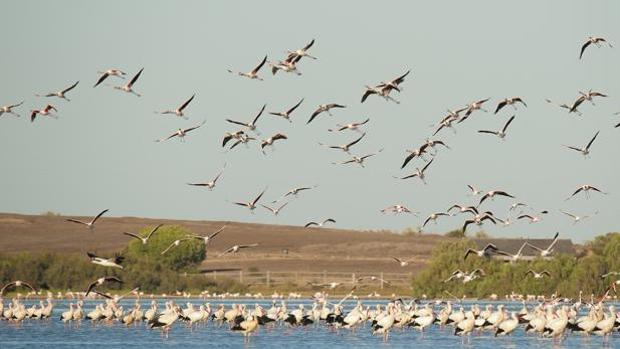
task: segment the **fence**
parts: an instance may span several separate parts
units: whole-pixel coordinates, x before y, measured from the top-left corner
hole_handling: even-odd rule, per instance
[[[268,271],[246,272],[240,270],[238,271],[211,271],[204,273],[205,277],[215,280],[227,278],[237,280],[241,283],[256,285],[264,285],[268,287],[285,284],[307,285],[308,284],[324,284],[335,283],[345,285],[354,285],[374,283],[380,284],[382,290],[384,285],[404,286],[409,285],[412,279],[412,273],[357,273],[335,272],[276,272]]]

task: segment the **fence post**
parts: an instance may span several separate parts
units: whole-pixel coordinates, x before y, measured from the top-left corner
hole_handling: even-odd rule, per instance
[[[266,274],[266,286],[269,287],[270,287],[270,271],[267,271]]]
[[[295,283],[298,284],[299,282],[299,272],[295,272]]]
[[[327,273],[325,269],[323,272],[323,278],[322,283],[325,283],[323,284],[327,283]]]
[[[381,284],[380,289],[383,289],[384,287],[384,281],[383,283],[384,278],[384,274],[382,271],[380,274],[381,281],[380,284]]]
[[[217,272],[215,269],[212,274],[213,274],[213,280],[217,280]]]
[[[354,286],[356,283],[356,278],[355,273],[352,273],[352,277],[351,281]]]
[[[241,269],[239,272],[239,282],[242,283],[243,283],[243,272]]]

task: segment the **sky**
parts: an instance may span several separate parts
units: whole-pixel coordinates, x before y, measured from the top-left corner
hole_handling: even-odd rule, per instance
[[[311,220],[334,218],[339,228],[400,230],[419,227],[429,213],[444,211],[453,204],[475,204],[466,184],[485,190],[504,189],[517,199],[498,198],[481,206],[506,219],[511,202],[526,202],[535,211],[550,211],[538,224],[521,221],[506,228],[487,224],[479,228],[496,237],[550,237],[556,232],[580,242],[618,229],[620,190],[617,155],[620,144],[620,116],[613,114],[620,111],[620,48],[590,47],[579,61],[579,49],[588,36],[602,36],[620,47],[620,1],[522,1],[515,7],[499,1],[392,1],[315,1],[292,4],[287,1],[103,1],[6,1],[0,27],[3,38],[0,90],[0,105],[25,101],[19,118],[0,116],[1,151],[0,211],[30,214],[52,211],[67,215],[91,216],[108,207],[110,215],[302,225]],[[429,138],[448,108],[457,109],[476,99],[491,98],[488,109],[509,96],[522,96],[528,107],[507,108],[497,115],[478,111],[452,131],[443,129],[435,138],[446,142],[451,149],[439,149],[427,172],[426,185],[416,178],[406,181],[393,178],[410,174],[425,163],[417,158],[404,170],[399,169],[408,149],[416,148]],[[250,120],[265,103],[268,111],[283,111],[303,97],[305,102],[294,112],[291,123],[265,113],[257,123],[261,139],[281,131],[289,137],[263,156],[256,142],[227,151],[220,146],[224,133],[240,129],[224,119]],[[316,40],[310,51],[318,60],[302,59],[298,66],[302,76],[261,70],[262,82],[228,74],[227,69],[249,71],[267,54],[271,60],[283,60],[287,51],[302,47],[312,39]],[[331,133],[329,127],[370,118],[365,139],[353,148],[353,155],[384,151],[366,161],[366,167],[331,164],[348,159],[343,152],[322,147],[317,143],[344,144],[358,137],[356,132]],[[268,204],[295,186],[318,186],[292,200],[277,217],[259,207],[254,214],[230,202],[251,200],[266,187],[263,203]],[[365,86],[394,78],[411,69],[395,104],[372,96],[364,103],[359,103]],[[111,88],[126,82],[112,77],[95,89],[100,70],[119,68],[131,76],[144,66],[144,72],[134,87],[141,98]],[[546,98],[569,104],[590,88],[610,95],[582,105],[580,117],[545,102]],[[444,232],[461,226],[466,216],[439,218],[437,225],[426,225],[425,232]],[[193,126],[205,120],[207,124],[187,136],[186,141],[153,142],[177,129]],[[185,111],[190,120],[155,114],[155,110],[174,109],[194,93],[196,97]],[[310,113],[321,103],[342,103],[348,107],[325,114],[306,126]],[[41,117],[31,124],[28,110],[41,108],[50,102],[58,108],[57,119]],[[609,193],[564,200],[581,184],[592,184]],[[511,115],[516,115],[505,141],[476,132],[481,129],[500,129]],[[63,89],[77,81],[81,83],[68,94],[71,102],[34,95]],[[600,130],[588,160],[561,145],[583,146]],[[381,215],[380,209],[401,203],[420,215]],[[185,183],[211,180],[227,164],[214,191],[191,187]],[[575,226],[560,210],[582,215],[599,213]]]

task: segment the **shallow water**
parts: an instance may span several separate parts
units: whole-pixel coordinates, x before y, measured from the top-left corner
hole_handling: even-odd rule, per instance
[[[68,301],[55,301],[54,318],[47,320],[28,320],[19,325],[9,323],[5,321],[0,322],[0,348],[38,348],[42,347],[65,348],[82,348],[103,345],[107,348],[147,347],[182,348],[213,345],[223,348],[236,348],[240,347],[253,348],[383,348],[451,348],[455,346],[477,348],[599,348],[603,347],[620,348],[620,333],[615,333],[609,338],[605,339],[597,336],[583,337],[577,334],[569,335],[560,342],[524,334],[522,326],[511,336],[494,338],[492,332],[484,332],[480,335],[474,335],[465,343],[462,338],[452,335],[453,327],[440,328],[436,325],[422,333],[418,330],[409,329],[392,331],[387,342],[383,342],[381,336],[371,336],[369,323],[353,332],[345,329],[333,330],[323,325],[294,328],[288,326],[271,324],[261,328],[251,339],[250,343],[244,343],[243,337],[238,333],[231,332],[226,325],[219,326],[211,322],[191,330],[181,323],[175,324],[168,338],[163,337],[159,331],[146,329],[144,322],[139,322],[134,326],[127,327],[120,323],[92,325],[89,321],[84,320],[79,324],[64,324],[59,320],[60,314],[68,308]],[[216,307],[220,304],[244,303],[253,308],[254,304],[258,303],[267,308],[271,306],[271,300],[219,301],[210,300],[211,305]],[[288,301],[288,307],[291,311],[301,303],[309,305],[307,301]],[[85,313],[93,309],[99,301],[86,301],[85,306]],[[134,300],[125,300],[121,303],[126,310],[134,304]],[[522,308],[520,303],[509,304],[509,310],[516,310]],[[150,300],[142,300],[142,309],[148,308]],[[345,310],[349,311],[355,302],[346,302]],[[195,299],[190,301],[195,305],[201,304],[201,300]],[[188,300],[176,300],[179,305],[184,305]],[[365,301],[364,304],[373,305],[378,301]]]

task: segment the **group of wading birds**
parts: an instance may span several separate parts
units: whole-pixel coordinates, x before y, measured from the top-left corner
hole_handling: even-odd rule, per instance
[[[257,305],[253,311],[239,304],[226,311],[223,305],[214,311],[208,303],[197,308],[190,304],[184,309],[171,302],[166,302],[165,309],[159,311],[155,301],[147,311],[142,311],[137,301],[133,309],[126,311],[117,304],[121,297],[100,292],[98,288],[107,283],[123,283],[116,276],[106,276],[93,281],[84,296],[94,292],[107,300],[85,315],[81,299],[60,316],[63,321],[79,320],[85,317],[94,321],[119,321],[128,324],[145,319],[151,328],[161,327],[166,333],[177,320],[187,321],[191,325],[211,319],[229,323],[232,330],[241,331],[247,337],[261,326],[274,322],[285,322],[295,326],[302,326],[323,321],[331,327],[353,329],[370,322],[373,333],[383,334],[385,340],[392,329],[400,327],[415,327],[423,330],[432,324],[453,325],[455,334],[466,335],[478,330],[492,329],[496,335],[512,333],[520,324],[527,323],[526,330],[557,338],[568,330],[608,335],[619,326],[614,307],[609,307],[606,313],[603,303],[611,290],[615,291],[620,280],[613,282],[600,301],[586,304],[589,309],[587,315],[579,316],[579,311],[584,305],[581,300],[574,302],[561,302],[555,299],[541,303],[532,309],[525,307],[517,313],[508,314],[502,304],[495,311],[490,304],[483,310],[475,303],[468,312],[462,308],[454,309],[451,302],[428,303],[420,307],[417,302],[405,303],[401,300],[389,301],[385,307],[379,305],[374,309],[359,303],[348,313],[343,312],[343,300],[331,307],[323,294],[316,297],[312,309],[299,308],[289,312],[285,303],[265,309]],[[501,219],[489,211],[480,210],[483,202],[499,197],[516,198],[505,190],[480,191],[470,184],[471,195],[481,197],[476,206],[454,204],[448,211],[432,213],[424,220],[423,227],[443,216],[451,216],[454,209],[459,214],[469,214],[462,227],[464,232],[470,224],[481,225],[486,222],[508,225],[513,223],[510,218]],[[301,75],[297,64],[304,58],[318,59],[308,53],[315,40],[300,49],[289,52],[283,61],[269,62],[266,55],[257,66],[249,72],[229,72],[253,80],[262,80],[258,73],[266,63],[270,66],[273,76],[279,71]],[[412,150],[408,150],[401,169],[418,157],[426,163],[409,175],[397,178],[404,180],[417,177],[426,184],[426,172],[435,159],[439,146],[450,149],[444,141],[427,139],[425,143]],[[352,157],[338,164],[356,164],[364,168],[366,159],[379,154],[383,149],[364,155],[351,155],[352,148],[366,137],[366,132],[361,129],[370,122],[369,118],[331,128],[329,132],[353,131],[361,134],[353,141],[340,145],[320,145],[342,151]],[[246,146],[258,136],[257,124],[266,108],[265,104],[249,122],[227,119],[228,123],[244,128],[225,133],[221,146],[232,150],[242,143]],[[0,301],[2,318],[14,321],[22,321],[27,318],[49,318],[52,314],[53,304],[51,299],[28,308],[17,298],[7,307]],[[448,110],[449,114],[439,122],[433,136],[466,120],[477,111],[487,111],[484,107],[490,98],[473,101],[457,111]],[[518,261],[526,247],[538,251],[541,257],[550,257],[558,238],[558,233],[547,248],[537,247],[527,242],[514,254],[498,250],[492,243],[479,251],[471,249],[466,251],[465,258],[472,253],[483,258],[495,254],[507,256],[512,263]],[[375,95],[392,102],[399,103],[391,94],[403,90],[402,86],[410,70],[394,79],[367,87],[360,100],[363,104],[370,96]],[[571,114],[582,115],[578,108],[587,101],[594,105],[594,98],[608,97],[604,93],[590,90],[580,94],[572,104],[558,104]],[[276,215],[290,202],[274,207],[258,203],[265,193],[265,189],[251,201],[232,204],[247,207],[253,214],[258,205]],[[89,252],[88,256],[94,264],[122,269],[122,256],[104,258]],[[161,254],[165,254],[185,241],[201,238],[207,246],[225,227],[207,236],[192,235],[173,241]],[[483,276],[485,271],[478,269],[471,272],[456,270],[446,282],[459,279],[466,283]],[[344,104],[329,103],[319,105],[306,122],[311,123],[324,113],[331,115],[332,110],[346,108]],[[184,141],[186,136],[204,125],[205,121],[188,128],[180,128],[155,142],[162,142],[175,138]],[[522,97],[508,97],[497,103],[494,113],[498,114],[509,105],[516,111],[518,104],[528,107]],[[55,117],[58,110],[54,105],[48,104],[42,108],[30,111],[30,122],[42,116]],[[186,119],[185,110],[195,98],[194,94],[177,108],[156,112]],[[112,87],[123,92],[142,96],[133,89],[145,68],[141,68],[127,84]],[[119,69],[109,69],[102,72],[94,86],[98,86],[111,77],[124,79],[125,73]],[[264,155],[266,148],[289,138],[284,134],[279,132],[259,142]],[[516,119],[513,114],[500,130],[478,130],[483,134],[492,134],[503,140],[507,135],[508,126]],[[303,98],[285,111],[268,113],[291,122],[293,113],[304,102]],[[79,81],[62,90],[37,96],[42,97],[55,97],[69,101],[67,94],[78,86]],[[585,184],[574,190],[567,200],[582,192],[587,196],[592,192],[608,194],[593,185]],[[403,205],[396,204],[382,209],[382,213],[405,214],[418,214]],[[534,212],[529,213],[521,212],[516,219],[537,223],[548,211]],[[590,37],[582,46],[579,59],[590,45],[601,47],[604,43],[612,47],[603,37]],[[213,190],[223,173],[223,169],[212,180],[187,184]],[[584,147],[566,146],[588,158],[592,144],[600,133],[596,133]],[[314,186],[306,186],[292,189],[271,204],[275,204],[288,197],[294,197]],[[90,221],[68,220],[93,230],[98,219],[109,210],[104,210]],[[15,110],[25,102],[0,107],[0,114],[19,116]],[[158,225],[146,236],[125,232],[129,236],[147,244],[149,239],[162,225]],[[22,287],[34,288],[26,282],[16,281],[2,287],[0,297],[7,288]],[[258,244],[233,245],[221,254],[234,253]],[[321,226],[336,222],[332,217],[318,222],[309,222],[304,226]],[[522,210],[529,207],[524,202],[514,202],[508,211]],[[531,270],[527,273],[538,279],[550,274],[546,271]],[[576,223],[588,217],[561,211]],[[393,257],[402,266],[406,266],[409,261]],[[439,312],[434,312],[434,306],[443,305]],[[333,283],[325,285],[334,289]]]

